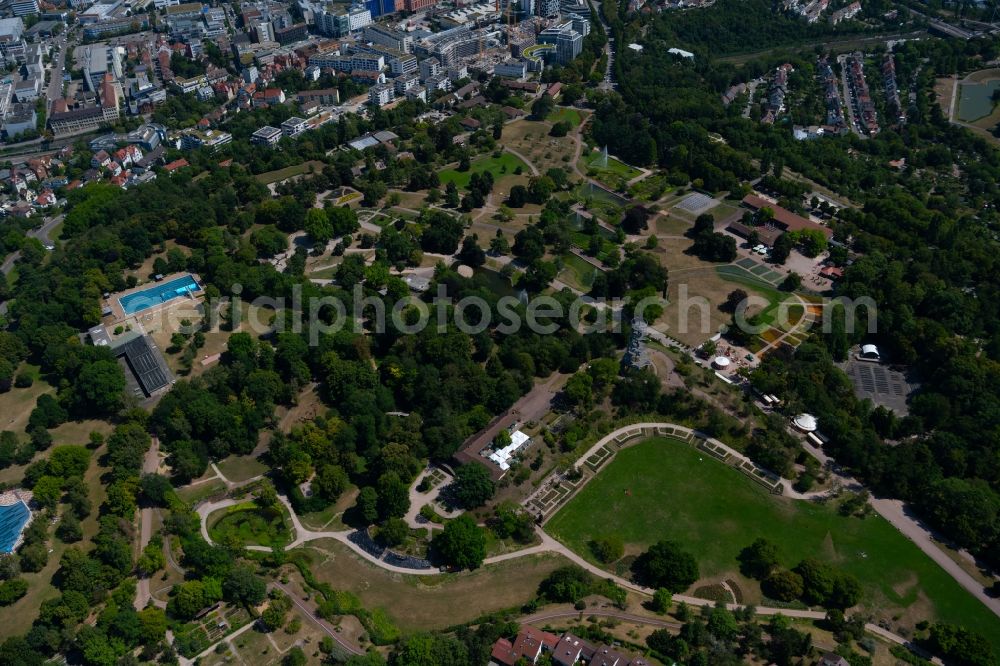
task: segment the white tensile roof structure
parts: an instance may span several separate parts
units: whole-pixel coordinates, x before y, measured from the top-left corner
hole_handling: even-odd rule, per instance
[[[724,368],[728,367],[731,363],[730,359],[724,356],[718,356],[714,358],[712,363],[718,368]]]
[[[519,430],[515,430],[511,435],[511,443],[504,448],[496,450],[489,454],[489,459],[498,465],[502,471],[507,471],[510,467],[510,461],[516,451],[530,440],[529,436]]]
[[[817,420],[813,415],[806,413],[801,413],[793,419],[793,423],[797,429],[803,432],[814,432],[817,428]]]

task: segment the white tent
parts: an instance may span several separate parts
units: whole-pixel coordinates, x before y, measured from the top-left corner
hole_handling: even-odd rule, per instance
[[[713,365],[720,369],[727,368],[731,363],[730,359],[724,356],[718,356],[713,359]]]
[[[813,415],[806,413],[802,413],[795,417],[793,421],[794,426],[799,430],[803,432],[814,432],[817,428],[817,420]]]
[[[511,443],[505,447],[489,454],[489,459],[496,463],[502,471],[507,471],[510,467],[510,461],[516,451],[530,440],[529,436],[519,430],[511,432]]]
[[[866,344],[861,347],[861,355],[864,357],[878,359],[880,358],[880,354],[878,349],[876,345],[872,344]]]

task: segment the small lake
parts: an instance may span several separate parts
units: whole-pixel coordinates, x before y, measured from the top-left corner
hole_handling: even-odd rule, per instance
[[[993,110],[994,104],[992,98],[993,92],[1000,87],[1000,80],[992,80],[979,84],[962,84],[960,88],[960,96],[957,113],[959,120],[966,122],[971,122],[989,115]]]

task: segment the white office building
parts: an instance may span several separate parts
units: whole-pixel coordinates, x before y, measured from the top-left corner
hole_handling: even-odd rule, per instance
[[[20,17],[39,13],[40,9],[38,0],[15,0],[11,3],[10,8],[14,16]]]
[[[272,147],[276,146],[282,137],[282,130],[271,126],[264,126],[254,132],[251,136],[251,143],[255,145],[260,145]]]
[[[369,103],[375,106],[383,107],[395,100],[395,94],[394,87],[388,83],[385,83],[372,86],[369,90]]]

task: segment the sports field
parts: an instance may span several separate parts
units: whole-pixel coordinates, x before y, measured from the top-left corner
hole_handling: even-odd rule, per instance
[[[593,539],[617,532],[627,544],[626,555],[639,553],[658,539],[675,539],[696,555],[703,578],[725,577],[738,581],[748,602],[760,602],[759,587],[739,574],[737,557],[741,549],[760,536],[779,545],[784,565],[790,567],[806,556],[818,557],[858,577],[865,589],[862,604],[886,619],[899,616],[899,623],[911,626],[922,619],[935,618],[975,629],[1000,646],[1000,620],[961,587],[893,527],[877,515],[863,519],[840,516],[835,507],[772,496],[734,469],[676,440],[656,438],[624,450],[547,523],[545,530],[586,558],[593,559],[586,544]]]

